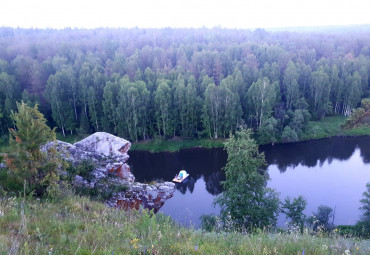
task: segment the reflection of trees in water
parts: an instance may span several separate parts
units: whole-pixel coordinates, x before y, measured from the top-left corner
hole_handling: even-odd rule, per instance
[[[311,141],[289,144],[281,144],[273,146],[261,146],[261,150],[265,152],[267,164],[276,164],[281,172],[285,172],[288,167],[292,167],[294,168],[300,164],[309,167],[314,167],[318,164],[322,165],[327,160],[329,164],[335,159],[340,161],[347,160],[351,157],[358,145],[361,150],[361,155],[365,163],[369,163],[370,155],[370,151],[369,147],[370,143],[370,137],[349,137],[345,138],[341,137],[334,137],[334,138]]]
[[[183,194],[185,194],[187,189],[191,193],[193,193],[196,180],[194,178],[190,177],[187,177],[189,178],[185,181],[181,183],[176,183],[176,189],[180,191]]]
[[[185,194],[187,189],[186,183],[185,185],[184,183],[178,184],[177,182],[176,187],[177,191],[178,190],[183,194]]]
[[[206,189],[209,193],[213,195],[217,195],[221,193],[222,192],[222,188],[221,181],[225,180],[225,175],[222,171],[218,171],[210,174],[204,175],[203,176],[204,180],[206,184]],[[192,177],[188,180],[182,183],[176,184],[176,188],[183,194],[185,194],[187,189],[191,193],[193,193],[195,184],[197,180],[198,180],[202,177],[200,176],[196,177],[198,178]]]
[[[206,176],[204,176],[204,180],[206,183],[206,189],[209,193],[213,195],[217,195],[221,193],[223,191],[222,186],[220,182],[224,180],[225,180],[225,175],[223,172],[219,171],[217,172],[215,172],[210,175]]]
[[[206,183],[206,189],[211,195],[216,195],[223,191],[220,181],[224,180],[225,176],[222,170],[226,163],[227,157],[226,151],[222,149],[213,149],[195,148],[173,153],[166,152],[158,153],[152,153],[140,151],[135,151],[129,152],[130,158],[129,163],[135,176],[137,181],[147,181],[158,180],[169,181],[182,169],[188,171],[193,181],[179,191],[184,193],[188,190],[193,193],[195,182],[203,176]],[[268,164],[276,164],[282,173],[289,167],[297,167],[299,164],[310,167],[314,167],[318,164],[323,164],[327,160],[329,164],[334,160],[346,160],[350,158],[356,148],[360,148],[362,160],[366,163],[370,163],[370,136],[363,137],[349,137],[345,138],[341,137],[304,142],[287,144],[278,144],[274,146],[261,146],[260,149],[265,152],[266,160]]]
[[[370,164],[370,139],[368,136],[366,140],[364,136],[364,139],[361,139],[358,145],[358,148],[359,146],[361,152],[361,156],[363,159],[364,163],[369,164]]]
[[[172,180],[172,179],[181,169],[185,169],[193,179],[194,183],[193,184],[189,183],[189,190],[191,193],[194,189],[195,182],[203,176],[206,183],[207,189],[211,194],[219,194],[221,191],[220,181],[224,180],[224,174],[220,173],[222,168],[226,163],[227,153],[222,149],[213,149],[195,148],[173,153],[166,152],[158,153],[151,153],[140,151],[129,152],[130,157],[129,162],[137,181],[149,181],[162,179],[166,181]],[[186,191],[182,186],[179,192]]]

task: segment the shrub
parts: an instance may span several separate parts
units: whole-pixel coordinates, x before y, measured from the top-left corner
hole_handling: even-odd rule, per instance
[[[360,201],[362,205],[360,209],[363,213],[361,217],[361,219],[356,225],[357,231],[359,235],[367,238],[370,237],[370,182],[366,184],[367,191],[363,192],[363,197]]]
[[[324,230],[322,231],[329,231],[334,228],[333,222],[329,221],[334,218],[334,216],[333,209],[329,207],[324,205],[320,205],[318,208],[317,212],[313,213],[313,216],[312,216],[307,219],[307,223],[313,228],[314,231]]]
[[[49,141],[55,140],[55,131],[50,129],[46,124],[46,120],[42,114],[38,111],[37,105],[32,108],[23,103],[17,103],[18,112],[12,112],[11,117],[16,128],[9,131],[10,135],[10,148],[11,152],[5,155],[6,165],[10,171],[8,173],[15,182],[22,183],[26,182],[26,192],[30,193],[34,191],[37,195],[43,195],[49,185],[56,185],[59,178],[58,172],[58,168],[61,168],[61,161],[56,151],[53,147],[46,151],[41,151],[41,146]]]
[[[292,201],[290,197],[285,198],[285,202],[281,205],[281,210],[285,215],[286,213],[286,217],[290,219],[289,226],[290,227],[299,227],[302,234],[306,215],[302,214],[306,207],[307,203],[306,199],[302,196],[298,196],[298,198],[294,198]]]
[[[95,168],[95,163],[90,160],[85,159],[77,166],[75,172],[76,170],[76,175],[78,175],[89,181],[91,181],[94,176],[93,176],[92,172]]]
[[[205,214],[200,217],[201,223],[201,228],[206,231],[209,232],[214,231],[216,230],[218,221],[219,221],[219,217],[218,217],[215,215]]]

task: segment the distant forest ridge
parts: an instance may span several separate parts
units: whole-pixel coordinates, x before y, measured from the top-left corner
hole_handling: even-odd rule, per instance
[[[362,98],[370,97],[369,77],[370,73],[370,25],[351,28],[346,26],[341,34],[338,27],[328,32],[300,32],[229,29],[170,29],[72,29],[56,30],[0,28],[0,126],[2,135],[6,137],[8,128],[13,126],[10,117],[12,111],[16,110],[16,102],[22,100],[31,105],[37,103],[51,126],[56,126],[61,133],[86,134],[98,131],[106,131],[134,141],[158,137],[170,138],[177,136],[192,138],[208,137],[213,138],[227,137],[241,126],[255,129],[261,142],[288,141],[298,140],[307,126],[309,120],[319,120],[323,117],[336,114],[349,115],[353,109],[359,106]]]

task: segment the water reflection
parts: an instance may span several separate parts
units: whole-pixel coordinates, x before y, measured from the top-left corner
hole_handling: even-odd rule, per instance
[[[166,152],[158,153],[151,153],[140,151],[135,151],[129,152],[130,157],[129,161],[132,171],[135,176],[137,181],[144,182],[149,182],[153,180],[162,180],[167,181],[172,179],[179,170],[184,169],[189,173],[191,178],[185,183],[182,185],[175,185],[181,193],[185,194],[186,190],[192,193],[194,189],[194,183],[202,177],[206,183],[206,189],[210,194],[215,195],[222,193],[222,187],[220,183],[225,177],[224,173],[221,169],[226,164],[227,154],[223,149],[212,149],[196,148],[173,153]]]
[[[337,207],[336,224],[352,224],[357,220],[359,203],[367,181],[370,181],[370,168],[364,164],[370,164],[370,136],[366,137],[341,137],[291,144],[286,144],[271,146],[261,146],[260,150],[265,153],[270,179],[268,186],[274,188],[281,193],[281,197],[303,195],[308,199],[308,206],[306,214],[310,215],[321,203]],[[222,169],[226,165],[227,155],[223,149],[213,149],[195,148],[173,153],[166,152],[160,153],[151,153],[140,151],[129,151],[130,158],[129,163],[138,182],[157,180],[170,181],[180,169],[185,169],[191,174],[189,180],[185,183],[176,185],[176,190],[173,198],[167,200],[161,210],[180,222],[188,224],[189,220],[195,224],[199,224],[199,215],[211,213],[218,213],[219,209],[212,204],[215,196],[222,192],[221,181],[225,180],[225,175]]]
[[[196,180],[192,177],[188,177],[184,182],[180,183],[176,183],[176,189],[180,191],[182,194],[186,194],[187,189],[190,193],[193,193]]]
[[[354,152],[356,148],[360,148],[362,159],[364,163],[370,163],[370,136],[365,136],[363,137],[349,137],[345,138],[341,137],[334,137],[334,138],[309,141],[291,144],[280,144],[273,146],[261,146],[260,150],[265,152],[266,160],[269,165],[276,164],[278,168],[281,172],[285,172],[287,168],[294,168],[300,165],[311,167],[322,166],[326,160],[330,165],[334,159],[342,161],[348,160]]]
[[[159,180],[166,181],[171,180],[180,169],[186,169],[191,175],[192,181],[188,183],[190,193],[194,188],[194,183],[202,177],[206,184],[206,190],[213,195],[219,195],[222,191],[222,185],[219,183],[224,180],[225,176],[222,170],[226,163],[227,157],[226,151],[220,148],[214,149],[195,148],[193,149],[188,149],[173,153],[168,152],[152,153],[141,151],[133,151],[129,152],[130,157],[129,163],[137,181],[144,182],[149,182],[155,180]],[[360,154],[363,161],[366,165],[370,163],[370,136],[363,137],[338,137],[327,139],[317,140],[291,144],[284,144],[260,146],[260,150],[264,152],[268,165],[276,165],[282,174],[288,168],[295,168],[300,165],[312,168],[317,166],[321,166],[327,161],[330,165],[334,159],[342,161],[348,160],[354,152],[356,148],[360,148]],[[186,192],[185,187],[179,186],[179,191]]]

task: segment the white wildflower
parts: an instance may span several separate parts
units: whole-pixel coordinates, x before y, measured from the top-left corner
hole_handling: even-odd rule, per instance
[[[350,250],[346,249],[344,254],[346,255],[350,255],[350,253],[351,255]]]

